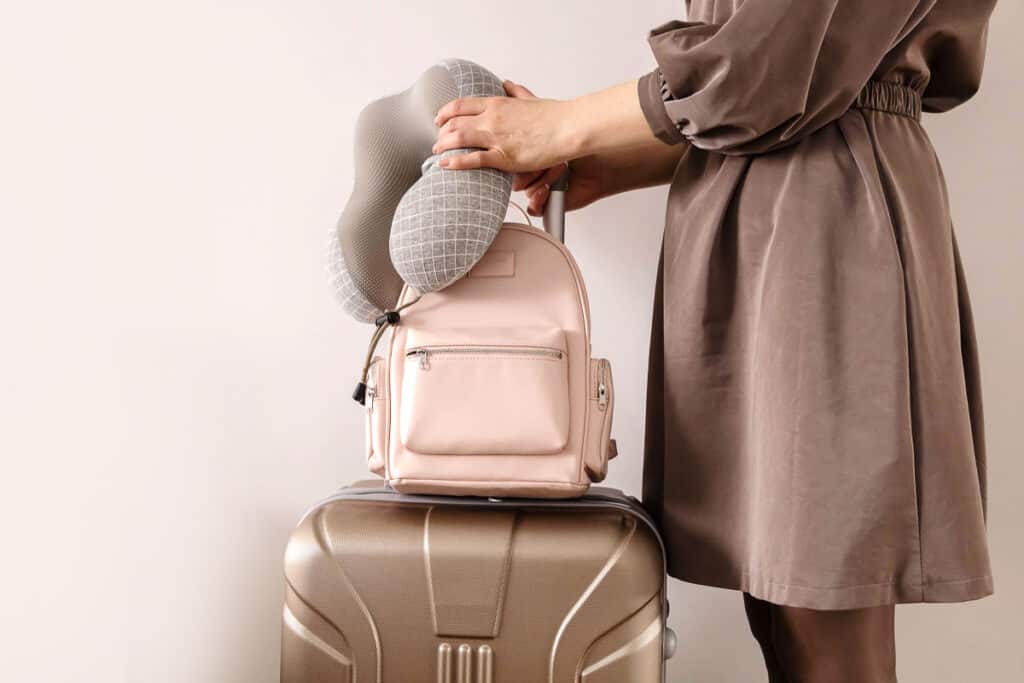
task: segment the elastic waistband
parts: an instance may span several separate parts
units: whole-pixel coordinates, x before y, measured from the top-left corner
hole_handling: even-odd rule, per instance
[[[875,110],[908,117],[920,122],[922,106],[921,95],[914,89],[900,84],[886,81],[870,80],[858,96],[853,106],[857,108]]]

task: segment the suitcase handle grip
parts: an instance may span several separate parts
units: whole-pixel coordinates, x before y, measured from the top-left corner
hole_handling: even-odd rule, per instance
[[[565,219],[566,208],[565,197],[569,184],[570,171],[567,169],[561,176],[550,185],[550,193],[545,208],[543,222],[545,230],[558,241],[564,243]]]

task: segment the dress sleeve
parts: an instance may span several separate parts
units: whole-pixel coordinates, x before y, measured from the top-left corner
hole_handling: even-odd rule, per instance
[[[639,79],[639,93],[642,109],[654,133],[666,143],[687,141],[700,148],[727,154],[762,153],[789,144],[839,118],[849,109],[886,54],[924,18],[935,0],[746,0],[730,18],[719,24],[674,21],[652,30],[649,41],[659,68]]]
[[[970,99],[977,91],[980,85],[985,58],[989,19],[996,0],[972,0],[955,3],[947,3],[929,15],[930,38],[922,47],[923,59],[931,68],[931,77],[923,94],[923,110],[929,112],[945,112]]]

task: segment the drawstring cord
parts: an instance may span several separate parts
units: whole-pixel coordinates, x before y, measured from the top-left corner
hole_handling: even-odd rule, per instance
[[[421,294],[414,299],[392,311],[386,311],[375,320],[376,327],[370,341],[359,381],[352,395],[353,399],[361,405],[365,405],[369,370],[373,361],[373,355],[386,329],[399,323],[401,318],[400,312],[420,300]],[[532,227],[532,221],[526,210],[514,201],[510,201],[510,205],[519,210],[528,224]],[[436,161],[437,154],[425,161],[423,166],[424,170]]]
[[[416,298],[392,311],[386,311],[375,320],[376,327],[370,341],[359,381],[352,395],[353,400],[365,406],[368,374],[373,361],[373,355],[386,329],[399,323],[401,318],[400,312],[406,308],[416,303],[422,297],[418,296]]]

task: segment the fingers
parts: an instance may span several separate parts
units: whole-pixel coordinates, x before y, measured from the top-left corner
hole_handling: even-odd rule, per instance
[[[535,99],[536,97],[529,89],[524,86],[509,80],[505,80],[503,84],[506,94],[511,97],[522,99]]]
[[[451,156],[443,158],[438,162],[441,167],[450,170],[462,170],[482,168],[495,168],[500,170],[504,170],[503,166],[504,158],[500,153],[494,150],[481,150]]]
[[[527,210],[530,215],[535,216],[540,216],[542,215],[550,194],[550,189],[548,185],[535,185],[526,191],[528,202]]]
[[[541,172],[529,174],[517,174],[520,183],[518,187],[514,179],[513,190],[525,190],[528,201],[528,213],[537,216],[541,215],[550,195],[550,186],[568,170],[568,163],[562,163]]]
[[[488,148],[493,141],[491,134],[479,127],[481,118],[474,118],[486,110],[486,98],[464,98],[447,103],[438,113],[435,123],[441,121],[437,139],[431,151],[435,154],[455,149],[476,148]]]
[[[488,132],[477,129],[469,125],[454,126],[452,121],[445,125],[439,133],[439,137],[432,148],[432,152],[436,154],[455,149],[476,148],[486,148],[491,146],[492,138]]]
[[[546,171],[542,170],[543,171],[537,171],[518,173],[516,173],[513,177],[512,191],[521,191],[526,189],[532,185],[544,175]]]
[[[568,169],[568,163],[564,162],[548,169],[544,174],[537,182],[538,184],[551,185],[563,175]]]
[[[470,97],[457,99],[445,104],[438,112],[434,122],[436,126],[440,127],[445,125],[450,120],[456,117],[467,116],[474,116],[484,112],[487,98],[474,98]]]
[[[517,191],[526,190],[534,185],[549,185],[553,183],[565,173],[568,169],[568,163],[562,163],[553,167],[541,171],[518,173],[513,177],[513,191]]]

